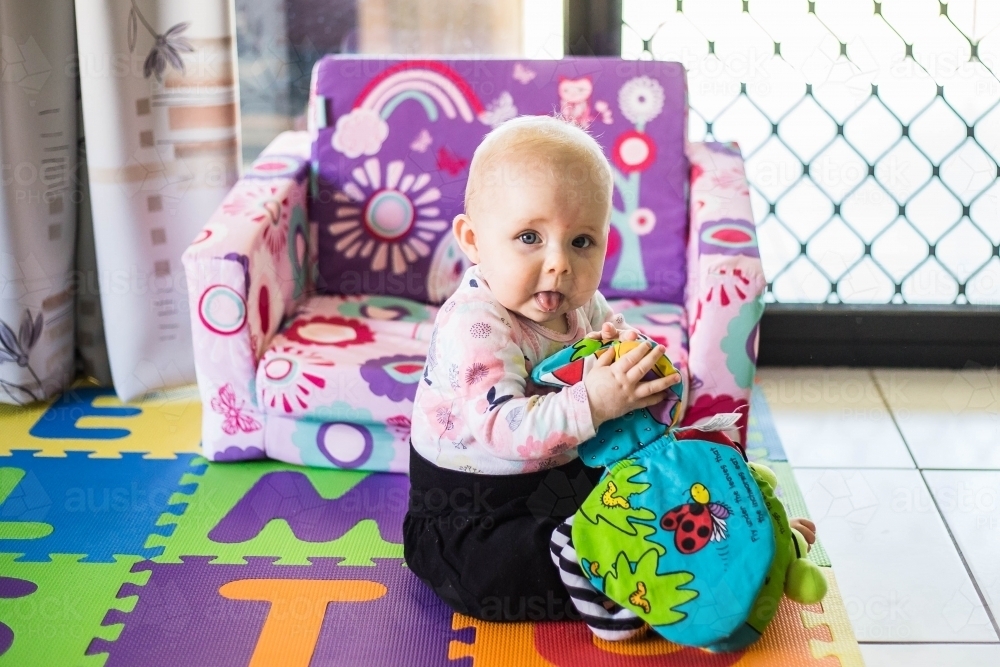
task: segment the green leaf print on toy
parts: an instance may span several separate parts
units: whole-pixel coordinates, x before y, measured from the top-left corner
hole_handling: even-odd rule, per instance
[[[650,549],[657,555],[665,553],[664,547],[646,538],[656,533],[656,528],[644,522],[655,520],[656,514],[647,508],[634,506],[630,499],[650,487],[648,483],[634,482],[633,478],[647,470],[634,464],[634,460],[626,459],[617,463],[613,468],[622,472],[616,481],[610,473],[602,479],[580,507],[573,529],[573,539],[579,554],[587,553],[587,560],[580,562],[596,587],[602,587],[601,580],[609,567],[622,557],[634,562]]]
[[[653,527],[636,522],[652,521],[657,517],[650,509],[635,507],[629,502],[630,497],[641,493],[651,486],[646,483],[633,481],[634,477],[645,472],[645,468],[634,464],[634,460],[626,459],[613,466],[615,472],[621,471],[621,476],[616,480],[609,473],[598,484],[602,494],[592,493],[581,506],[580,513],[601,531],[614,531],[637,537],[643,529],[649,529],[648,535],[656,531]],[[608,534],[609,539],[621,539],[620,535]]]
[[[687,617],[686,613],[676,608],[698,597],[698,591],[680,588],[693,581],[695,576],[690,573],[683,571],[657,575],[659,555],[655,549],[649,549],[638,559],[633,568],[624,553],[620,553],[613,566],[604,577],[605,594],[616,600],[628,600],[627,606],[645,621],[654,626],[670,625],[680,621]]]
[[[574,351],[570,358],[570,362],[584,358],[594,353],[605,344],[600,340],[588,338],[583,338],[574,343],[571,347]]]

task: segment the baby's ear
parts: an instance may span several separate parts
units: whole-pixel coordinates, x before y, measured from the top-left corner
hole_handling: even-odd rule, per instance
[[[477,245],[478,240],[470,219],[468,215],[463,213],[458,215],[454,218],[452,228],[453,234],[462,250],[473,264],[480,264]]]

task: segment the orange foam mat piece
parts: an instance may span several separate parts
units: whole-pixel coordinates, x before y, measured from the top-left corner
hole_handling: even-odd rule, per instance
[[[456,613],[453,618],[453,629],[476,628],[475,640],[470,644],[454,640],[449,644],[449,658],[453,660],[471,656],[474,667],[613,667],[651,666],[704,667],[860,667],[864,664],[832,570],[823,568],[829,583],[829,592],[822,603],[806,606],[785,599],[764,636],[746,651],[726,654],[715,654],[670,643],[651,632],[641,638],[620,642],[607,642],[593,636],[582,622],[514,623],[490,623]]]

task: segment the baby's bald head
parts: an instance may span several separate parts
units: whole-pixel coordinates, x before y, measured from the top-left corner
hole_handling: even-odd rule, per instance
[[[611,168],[598,143],[583,129],[559,118],[550,116],[521,116],[505,122],[488,133],[475,152],[471,162],[465,195],[465,212],[474,222],[477,209],[488,204],[488,192],[508,196],[517,192],[509,188],[528,183],[550,182],[561,187],[568,198],[604,211],[609,219],[613,186]]]

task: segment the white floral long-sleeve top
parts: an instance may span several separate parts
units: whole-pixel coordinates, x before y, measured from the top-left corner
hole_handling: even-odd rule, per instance
[[[562,335],[500,306],[476,265],[466,271],[460,287],[439,309],[431,339],[424,372],[415,396],[411,437],[414,450],[439,467],[484,474],[522,474],[564,464],[577,456],[576,447],[595,435],[588,393],[582,381],[562,389],[538,386],[529,377],[536,364],[610,321],[619,329],[627,328],[622,315],[613,313],[600,291],[584,306],[568,313],[568,332]]]

